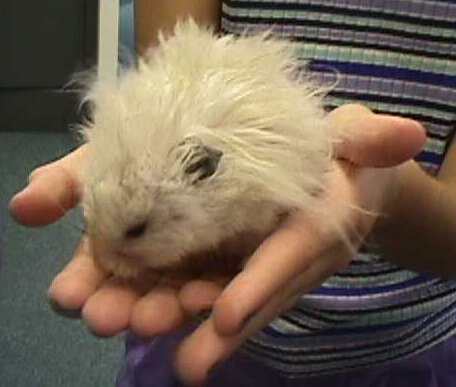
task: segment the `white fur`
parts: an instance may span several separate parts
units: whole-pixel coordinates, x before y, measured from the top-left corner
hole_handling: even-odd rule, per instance
[[[217,247],[221,241],[246,232],[266,236],[276,224],[278,214],[296,208],[315,211],[315,195],[324,186],[323,175],[329,169],[333,140],[323,119],[322,94],[302,73],[302,62],[298,62],[290,42],[277,40],[265,34],[251,37],[216,36],[209,30],[198,27],[192,20],[177,25],[174,36],[166,40],[162,38],[159,47],[150,51],[135,69],[126,72],[115,85],[95,84],[86,98],[95,104],[93,124],[83,130],[90,150],[86,168],[83,206],[94,251],[101,265],[121,276],[135,276],[145,267],[157,268],[178,263],[185,255]],[[175,151],[184,140],[205,145],[223,152],[217,172],[206,180],[191,185],[184,177],[180,159]],[[128,241],[124,235],[127,229],[147,217],[148,223],[146,235]]]

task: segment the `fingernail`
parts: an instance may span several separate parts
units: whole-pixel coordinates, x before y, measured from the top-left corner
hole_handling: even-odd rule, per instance
[[[8,212],[10,216],[14,221],[18,222],[18,219],[14,211],[13,204],[13,202],[15,199],[19,194],[18,194],[11,198],[11,199],[8,204]]]
[[[27,184],[29,184],[39,175],[39,171],[37,174],[37,170],[32,171],[28,176],[27,179]]]
[[[15,194],[10,200],[8,204],[8,212],[11,218],[15,221],[19,223],[19,219],[16,214],[14,208],[13,203],[18,200],[21,195],[22,197],[22,195],[25,190],[25,189]]]

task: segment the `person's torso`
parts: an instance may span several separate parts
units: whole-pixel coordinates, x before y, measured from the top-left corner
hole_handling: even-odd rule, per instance
[[[300,0],[268,1],[224,0],[222,12],[222,31],[228,33],[254,32],[272,27],[274,34],[294,40],[302,58],[309,61],[309,69],[316,80],[325,85],[335,85],[326,99],[326,108],[331,109],[351,101],[365,104],[377,112],[405,116],[420,121],[427,130],[428,140],[417,160],[431,174],[437,173],[456,126],[456,3],[452,1],[388,0]],[[391,361],[416,353],[436,344],[456,332],[456,282],[426,277],[396,266],[374,253],[365,253],[358,256],[350,266],[327,280],[321,288],[305,296],[291,313],[278,319],[258,336],[247,343],[246,350],[291,377],[329,373]]]

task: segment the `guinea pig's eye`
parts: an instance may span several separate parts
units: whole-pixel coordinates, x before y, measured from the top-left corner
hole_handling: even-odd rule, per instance
[[[205,179],[213,175],[217,170],[222,154],[222,152],[208,147],[201,146],[196,149],[194,153],[190,159],[189,163],[185,169],[185,174],[194,176],[194,181],[200,181]]]
[[[147,227],[147,221],[143,221],[130,227],[125,233],[125,237],[129,239],[136,238],[140,237],[145,234]]]

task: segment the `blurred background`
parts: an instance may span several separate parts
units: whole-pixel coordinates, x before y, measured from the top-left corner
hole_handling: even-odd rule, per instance
[[[0,387],[68,387],[113,386],[118,365],[123,355],[123,338],[99,339],[91,335],[80,321],[57,316],[49,307],[46,296],[47,288],[53,277],[67,262],[81,234],[82,218],[76,210],[57,224],[41,229],[30,229],[20,226],[10,217],[7,206],[10,198],[26,184],[28,174],[36,167],[64,155],[77,146],[76,138],[69,128],[78,121],[77,92],[64,87],[74,72],[96,66],[98,6],[98,0],[56,0],[19,2],[14,0],[1,0],[0,5],[0,44],[2,55],[0,63],[0,244],[1,266],[0,295]],[[133,0],[121,1],[119,51],[121,63],[129,64],[134,56],[134,11]]]

